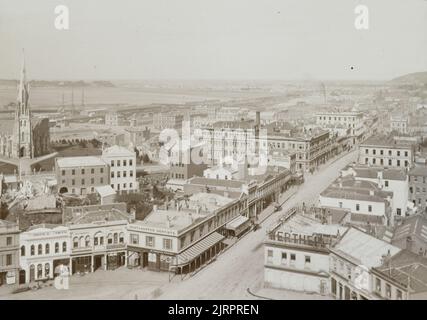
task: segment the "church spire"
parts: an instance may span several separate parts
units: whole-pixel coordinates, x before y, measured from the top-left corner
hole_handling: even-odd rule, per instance
[[[22,65],[21,69],[20,80],[18,90],[18,95],[17,99],[19,104],[20,111],[21,113],[25,113],[26,112],[28,107],[29,89],[29,85],[27,83],[26,74],[25,57],[24,50],[23,48],[22,55]]]

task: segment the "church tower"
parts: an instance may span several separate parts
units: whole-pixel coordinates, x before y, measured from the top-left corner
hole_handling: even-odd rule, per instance
[[[18,88],[17,107],[15,111],[14,124],[14,144],[13,153],[16,158],[33,158],[34,153],[32,141],[33,141],[32,133],[31,118],[31,114],[29,104],[29,90],[30,88],[26,78],[25,59],[24,54],[23,57],[20,80]]]

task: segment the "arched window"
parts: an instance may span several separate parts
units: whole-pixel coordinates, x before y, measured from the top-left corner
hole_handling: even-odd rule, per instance
[[[79,239],[79,245],[80,247],[84,247],[85,245],[85,241],[83,236],[82,235]]]
[[[77,237],[74,237],[73,240],[73,248],[78,248],[79,246],[79,241]]]
[[[85,238],[85,247],[89,247],[90,245],[90,238],[88,234]]]
[[[21,256],[25,256],[25,246],[21,246]]]
[[[66,252],[67,250],[67,243],[64,241],[62,245],[62,252]]]
[[[45,246],[45,254],[49,254],[50,252],[50,246],[51,245],[47,244]]]
[[[103,239],[102,232],[97,232],[94,236],[94,244],[95,246],[102,245],[103,245]]]
[[[124,243],[124,234],[122,231],[119,236],[119,243]]]
[[[31,244],[30,251],[31,256],[34,256],[35,254],[35,247],[36,246],[32,245]]]
[[[113,236],[110,232],[110,234],[108,234],[107,239],[107,244],[112,244],[113,242]]]
[[[114,233],[114,242],[115,244],[118,243],[118,234],[116,233]]]
[[[42,255],[43,253],[43,249],[42,244],[39,244],[38,247],[38,255]]]
[[[45,277],[48,278],[50,277],[50,265],[51,264],[47,263],[45,265]]]
[[[57,241],[55,244],[55,253],[59,253],[59,244]]]
[[[42,264],[38,264],[37,269],[37,279],[39,279],[43,277],[43,269]]]

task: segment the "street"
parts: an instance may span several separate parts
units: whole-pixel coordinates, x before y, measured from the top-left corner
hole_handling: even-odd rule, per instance
[[[280,212],[273,212],[273,206],[266,208],[261,217],[260,222],[261,228],[250,232],[220,255],[216,260],[206,266],[191,277],[186,277],[183,281],[177,275],[169,283],[168,274],[122,268],[115,271],[100,271],[82,276],[73,276],[70,281],[70,290],[58,290],[51,286],[44,288],[12,295],[0,292],[0,299],[257,299],[252,293],[262,297],[269,294],[271,298],[282,299],[325,299],[325,297],[287,291],[263,289],[264,264],[263,249],[263,241],[265,237],[267,228],[285,212],[298,204],[305,202],[306,204],[316,202],[318,196],[339,174],[341,168],[356,160],[357,151],[353,151],[325,164],[312,175],[306,175],[304,184],[298,187],[297,192],[284,203]],[[281,201],[290,196],[288,191],[281,196]],[[268,216],[263,222],[262,216]]]

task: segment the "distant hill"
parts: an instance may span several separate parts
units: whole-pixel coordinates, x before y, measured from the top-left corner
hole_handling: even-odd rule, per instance
[[[56,80],[52,81],[40,80],[31,80],[29,84],[33,87],[115,87],[115,85],[109,81],[81,81],[83,80],[75,81],[62,81]],[[17,80],[0,79],[0,85],[13,86],[17,86],[18,82]]]
[[[427,71],[425,72],[419,72],[407,74],[393,79],[390,81],[397,84],[409,84],[407,83],[414,84],[427,84]]]

